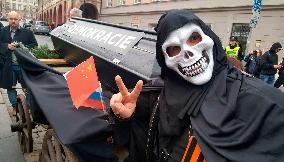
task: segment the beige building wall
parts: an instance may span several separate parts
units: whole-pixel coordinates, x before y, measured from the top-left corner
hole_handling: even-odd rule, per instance
[[[36,13],[35,15],[36,9],[37,5],[38,7],[37,0],[1,0],[2,2],[2,14],[5,15],[9,12],[12,11],[17,11],[21,16],[24,19],[30,20],[36,18]]]
[[[67,21],[70,16],[70,10],[73,8],[80,8],[84,3],[85,1],[85,4],[90,4],[93,6],[100,12],[101,0],[39,0],[39,6],[36,13],[37,15],[37,20],[41,20],[46,21],[51,24],[55,24],[55,26],[61,25]]]
[[[112,7],[107,7],[107,0],[102,2],[102,8],[100,18],[103,21],[115,23],[127,26],[131,26],[138,27],[143,29],[152,30],[161,15],[167,11],[173,9],[190,9],[202,19],[206,23],[211,26],[211,29],[219,36],[223,46],[227,45],[229,36],[231,35],[233,23],[249,23],[251,16],[252,1],[246,0],[239,0],[236,4],[236,0],[206,0],[168,1],[152,2],[152,0],[141,0],[141,4],[132,5],[134,0],[126,0],[126,4],[121,6],[117,6],[117,0],[112,0]],[[249,41],[249,50],[256,49],[255,44],[257,40],[261,40],[260,50],[261,49],[265,51],[269,49],[272,43],[279,41],[284,45],[284,0],[263,0],[263,8],[261,12],[261,16],[260,21],[256,28],[252,30],[251,38]],[[280,57],[284,57],[284,52],[280,51]]]

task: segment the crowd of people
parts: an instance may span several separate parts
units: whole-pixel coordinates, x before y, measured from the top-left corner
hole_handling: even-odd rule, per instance
[[[260,79],[268,84],[269,84],[277,88],[284,84],[283,79],[283,59],[282,62],[278,63],[278,52],[282,51],[282,47],[281,43],[277,42],[272,44],[271,48],[263,54],[261,50],[259,49],[254,50],[246,55],[244,53],[237,39],[233,36],[231,36],[229,40],[229,45],[225,48],[226,56],[227,56],[229,61],[236,67],[245,72],[255,77]],[[275,82],[275,76],[278,71],[279,78]],[[245,65],[243,66],[242,60],[243,61],[245,61]]]

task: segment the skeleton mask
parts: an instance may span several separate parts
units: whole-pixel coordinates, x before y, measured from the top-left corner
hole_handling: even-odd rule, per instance
[[[201,85],[206,83],[210,80],[212,76],[214,63],[213,56],[213,48],[214,42],[209,36],[205,35],[200,27],[194,24],[186,24],[186,25],[176,30],[171,32],[166,40],[162,46],[162,49],[164,54],[167,67],[175,71],[186,80],[193,84],[197,85]]]

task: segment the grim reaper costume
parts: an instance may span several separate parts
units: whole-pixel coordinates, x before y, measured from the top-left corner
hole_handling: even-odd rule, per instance
[[[160,19],[156,29],[157,33],[156,56],[161,69],[161,77],[164,83],[159,93],[148,92],[150,88],[157,85],[156,80],[151,84],[145,85],[137,104],[136,112],[131,124],[130,143],[130,161],[181,161],[187,142],[188,136],[193,134],[196,138],[206,161],[211,162],[251,162],[255,161],[268,162],[284,162],[284,100],[284,96],[282,92],[255,78],[243,74],[229,63],[222,48],[219,38],[199,18],[189,11],[181,10],[175,10],[164,14]],[[147,113],[151,113],[151,117],[147,117]],[[156,96],[158,100],[152,99]],[[148,94],[156,94],[151,96]]]

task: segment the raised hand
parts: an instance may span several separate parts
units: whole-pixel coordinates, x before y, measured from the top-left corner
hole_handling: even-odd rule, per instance
[[[130,93],[124,84],[121,77],[118,74],[115,78],[115,80],[120,92],[118,93],[113,95],[110,101],[110,105],[112,109],[112,110],[116,116],[123,119],[131,117],[134,112],[136,107],[136,103],[142,89],[143,83],[142,79],[137,82],[135,87],[131,93]]]

